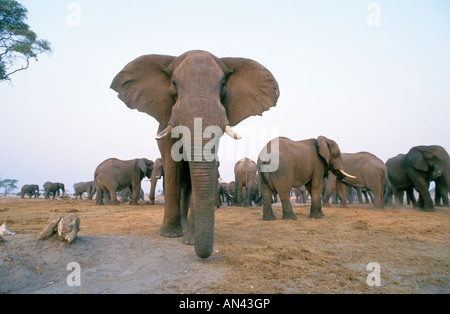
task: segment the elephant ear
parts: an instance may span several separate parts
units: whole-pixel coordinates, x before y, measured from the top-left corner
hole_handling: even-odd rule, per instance
[[[427,172],[429,169],[428,165],[421,150],[419,148],[415,147],[410,150],[407,155],[407,160],[409,165],[410,165],[416,169],[422,171]]]
[[[157,121],[163,125],[167,125],[171,115],[172,107],[175,101],[170,90],[171,83],[169,75],[166,70],[176,57],[163,55],[156,55],[145,55],[138,58],[126,65],[122,71],[118,73],[113,80],[110,88],[117,92],[120,99],[131,109],[136,109],[139,111],[144,112],[154,117]]]
[[[226,109],[229,122],[231,126],[237,125],[238,123],[252,115],[262,115],[263,112],[268,110],[275,105],[279,97],[279,89],[278,84],[271,72],[255,61],[243,58],[221,58],[221,60],[229,70],[227,77],[226,88],[227,90],[225,95],[222,99],[222,103]]]
[[[331,160],[331,154],[330,149],[328,144],[328,140],[327,138],[323,136],[319,136],[317,139],[317,147],[319,155],[325,160],[327,164],[329,164]]]
[[[147,176],[147,172],[150,171],[150,176],[153,168],[153,161],[148,160],[148,159],[143,158],[138,160],[138,165],[142,172]]]

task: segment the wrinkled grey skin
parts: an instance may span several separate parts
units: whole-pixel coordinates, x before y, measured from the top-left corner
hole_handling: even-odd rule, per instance
[[[50,193],[53,193],[53,195],[52,199],[55,199],[55,197],[57,194],[59,198],[60,196],[60,189],[62,192],[62,196],[64,196],[65,191],[65,187],[63,183],[55,182],[56,183],[51,182],[47,182],[44,184],[44,188],[46,193],[45,199],[49,199],[50,197]]]
[[[94,181],[89,181],[87,182],[83,182],[75,183],[73,187],[74,187],[74,193],[77,200],[78,196],[81,200],[82,199],[82,195],[83,193],[87,193],[87,199],[92,200],[92,198],[95,192],[94,183]]]
[[[165,191],[164,217],[159,234],[165,237],[179,237],[185,235],[188,244],[193,239],[197,256],[204,258],[209,257],[213,251],[214,235],[215,183],[215,161],[205,157],[204,150],[209,151],[212,156],[217,153],[219,139],[225,130],[231,135],[230,128],[250,116],[259,115],[276,105],[279,95],[278,85],[272,74],[265,68],[253,60],[241,58],[219,58],[206,51],[194,50],[185,53],[178,57],[163,55],[148,55],[140,57],[129,63],[113,80],[111,88],[117,92],[119,97],[129,108],[138,110],[154,117],[160,124],[157,137],[164,169]],[[182,160],[172,157],[172,149],[176,143],[180,141],[179,136],[175,131],[179,126],[188,129],[191,137],[186,136],[186,147],[177,152],[182,154]],[[183,230],[182,213],[190,202],[188,230]],[[207,134],[211,128],[221,130],[220,134]],[[213,137],[216,142],[214,149],[208,146]],[[200,139],[198,145],[194,145],[194,139]]]
[[[137,205],[140,189],[141,191],[141,182],[144,177],[151,177],[153,166],[153,161],[143,158],[123,161],[115,158],[110,158],[101,163],[96,169],[94,174],[95,188],[97,192],[96,205],[103,205],[103,197],[105,193],[109,193],[110,197],[110,201],[112,205],[118,205],[121,203],[117,200],[116,191],[130,187],[132,191],[132,199],[130,205]]]
[[[39,196],[39,185],[24,185],[21,189],[21,198],[24,198],[25,195],[29,195],[30,198],[34,196],[34,198],[38,198]]]

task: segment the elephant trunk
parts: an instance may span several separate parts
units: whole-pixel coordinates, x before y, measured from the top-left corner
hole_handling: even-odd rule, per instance
[[[194,240],[196,254],[201,258],[207,258],[212,254],[214,238],[214,208],[215,204],[214,195],[214,177],[215,163],[202,161],[203,162],[191,162],[189,163],[192,182],[192,204],[191,210],[194,209],[194,214],[193,218],[195,223]]]

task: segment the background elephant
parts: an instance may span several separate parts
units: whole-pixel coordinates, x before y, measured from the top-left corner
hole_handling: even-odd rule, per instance
[[[231,206],[233,202],[233,194],[234,192],[232,192],[229,186],[229,183],[221,182],[219,184],[219,195],[220,203],[222,204],[224,203],[228,205],[229,206]],[[234,191],[234,185],[233,187],[233,191]]]
[[[154,205],[155,201],[155,192],[157,184],[157,182],[162,176],[163,180],[163,192],[164,190],[164,171],[162,158],[157,158],[154,163],[151,179],[150,177],[151,185],[151,187],[149,197],[151,206],[152,205]]]
[[[303,184],[301,187],[294,187],[294,193],[296,197],[296,199],[295,203],[300,204],[304,204],[307,202],[308,196],[306,188]]]
[[[90,200],[92,200],[92,198],[95,192],[94,183],[94,181],[89,181],[87,182],[82,182],[76,183],[73,185],[74,189],[74,193],[76,198],[76,200],[79,196],[81,200],[82,198],[82,194],[86,192],[87,194],[87,198]]]
[[[251,197],[252,191],[257,175],[257,166],[256,162],[246,157],[240,160],[236,163],[234,168],[235,180],[235,196],[234,194],[235,201],[235,205],[240,206],[246,207],[251,206]]]
[[[192,204],[189,214],[189,227],[185,235],[185,244],[194,242],[196,254],[200,257],[207,258],[212,252],[214,237],[214,194],[215,158],[220,138],[224,132],[236,139],[240,137],[230,128],[250,116],[259,115],[276,105],[279,94],[278,84],[272,74],[264,67],[253,60],[241,58],[219,58],[206,51],[195,50],[187,52],[178,57],[163,55],[148,55],[140,57],[128,64],[114,79],[111,86],[118,93],[119,98],[130,108],[144,112],[154,117],[160,124],[156,138],[163,162],[165,178],[165,209],[160,234],[166,237],[179,237],[183,235],[181,213],[188,199],[192,194]],[[182,132],[182,140],[179,139]]]
[[[395,158],[387,161],[386,164],[396,203],[399,203],[398,193],[399,189],[408,189],[407,192],[413,188],[417,190],[419,194],[419,199],[418,206],[425,211],[434,211],[433,201],[429,191],[429,184],[431,180],[441,180],[444,184],[448,186],[450,179],[450,160],[448,152],[442,147],[437,145],[431,145],[429,146],[416,146],[411,148],[408,153],[403,156],[399,155]]]
[[[385,164],[387,169],[389,182],[390,182],[390,187],[385,187],[387,201],[386,199],[384,203],[389,202],[389,195],[393,193],[394,199],[394,206],[398,207],[403,205],[403,196],[406,191],[408,200],[409,198],[413,204],[414,209],[418,206],[414,194],[414,187],[406,172],[406,168],[404,166],[404,154],[400,154],[387,160]]]
[[[128,187],[120,191],[121,199],[120,203],[131,202],[132,198],[132,192],[130,188],[131,187]],[[144,201],[144,197],[145,195],[143,189],[141,188],[139,193],[138,200],[140,200]]]
[[[24,185],[21,189],[21,198],[24,198],[25,195],[29,195],[30,199],[33,195],[36,198],[40,197],[39,196],[39,185]]]
[[[56,183],[50,182],[46,182],[43,186],[45,190],[46,194],[45,199],[49,199],[50,197],[51,192],[52,194],[52,199],[55,199],[55,197],[57,194],[59,198],[60,196],[60,189],[62,192],[62,196],[64,196],[65,191],[65,187],[63,183],[55,182]]]
[[[271,204],[272,200],[272,194],[277,191],[282,203],[283,215],[283,219],[297,219],[292,209],[290,201],[290,194],[292,187],[305,185],[311,197],[310,217],[315,218],[322,218],[324,215],[322,211],[321,196],[324,185],[324,180],[329,168],[336,176],[350,176],[343,171],[343,166],[339,147],[334,141],[320,135],[317,139],[311,139],[300,141],[293,141],[284,137],[276,138],[268,143],[262,150],[258,158],[258,169],[261,185],[261,190],[263,198],[263,220],[273,220],[277,218],[273,213]],[[262,166],[276,162],[272,159],[278,158],[278,166],[270,172],[264,170]],[[278,152],[272,150],[273,142],[278,143]],[[269,152],[271,153],[271,158],[268,162],[266,157]]]
[[[141,187],[141,182],[144,177],[151,177],[154,162],[145,158],[129,160],[125,161],[114,158],[110,158],[101,163],[96,169],[94,174],[95,188],[97,192],[96,203],[98,205],[103,205],[103,193],[110,193],[110,201],[112,205],[117,205],[121,203],[117,200],[116,191],[131,187],[132,195],[131,205],[137,205],[138,198]]]
[[[336,191],[342,206],[346,207],[348,186],[352,186],[356,188],[359,201],[361,203],[363,202],[361,194],[364,188],[365,189],[372,191],[374,196],[374,208],[384,208],[384,202],[383,198],[384,188],[384,178],[387,178],[387,171],[384,162],[374,155],[367,152],[361,152],[357,153],[342,153],[341,157],[344,169],[345,172],[350,173],[357,178],[350,178],[346,177],[341,179],[335,177],[331,174],[328,178],[327,188],[324,198],[327,201],[334,189],[333,183],[335,182]],[[369,194],[365,194],[367,200]]]

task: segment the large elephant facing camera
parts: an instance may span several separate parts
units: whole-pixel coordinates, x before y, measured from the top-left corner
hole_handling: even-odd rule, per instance
[[[127,65],[113,80],[111,88],[118,92],[120,99],[130,108],[144,112],[152,116],[160,123],[157,135],[158,145],[163,161],[165,180],[165,209],[160,234],[166,237],[179,237],[183,235],[181,212],[182,203],[187,205],[186,199],[192,196],[189,217],[189,227],[187,231],[194,240],[196,254],[204,259],[212,254],[214,231],[214,215],[215,195],[214,191],[215,167],[214,157],[217,152],[219,139],[224,132],[236,139],[240,137],[230,128],[250,116],[261,114],[275,105],[279,96],[278,84],[272,74],[264,67],[253,60],[241,58],[219,58],[206,51],[195,50],[187,52],[178,57],[163,55],[146,55],[138,58]],[[181,142],[178,138],[183,133]]]
[[[271,206],[273,193],[278,193],[282,203],[282,207],[283,219],[298,219],[293,211],[290,201],[290,193],[293,187],[305,185],[311,197],[310,218],[321,218],[324,216],[321,203],[321,196],[324,186],[324,179],[327,175],[329,170],[339,177],[354,177],[348,174],[344,171],[339,147],[336,142],[320,135],[317,139],[311,139],[300,141],[294,141],[284,137],[276,138],[270,141],[262,150],[258,158],[258,169],[263,199],[263,220],[272,220],[276,219]]]
[[[104,193],[108,193],[110,196],[110,201],[112,205],[118,205],[121,203],[117,200],[116,191],[124,189],[131,188],[132,199],[129,205],[137,205],[137,203],[141,189],[141,182],[144,177],[151,177],[153,166],[153,161],[143,158],[123,161],[115,158],[110,158],[101,163],[96,169],[94,174],[95,188],[97,192],[96,205],[103,205],[103,199]]]
[[[399,155],[388,160],[386,163],[389,178],[394,195],[395,205],[400,204],[399,196],[399,190],[405,189],[407,192],[414,188],[419,192],[420,196],[418,204],[420,208],[426,211],[434,211],[434,205],[429,190],[429,185],[432,180],[440,182],[448,187],[450,183],[450,158],[448,153],[442,146],[434,145],[426,146],[424,145],[412,147],[406,155]],[[440,191],[448,199],[448,189],[443,193]]]

